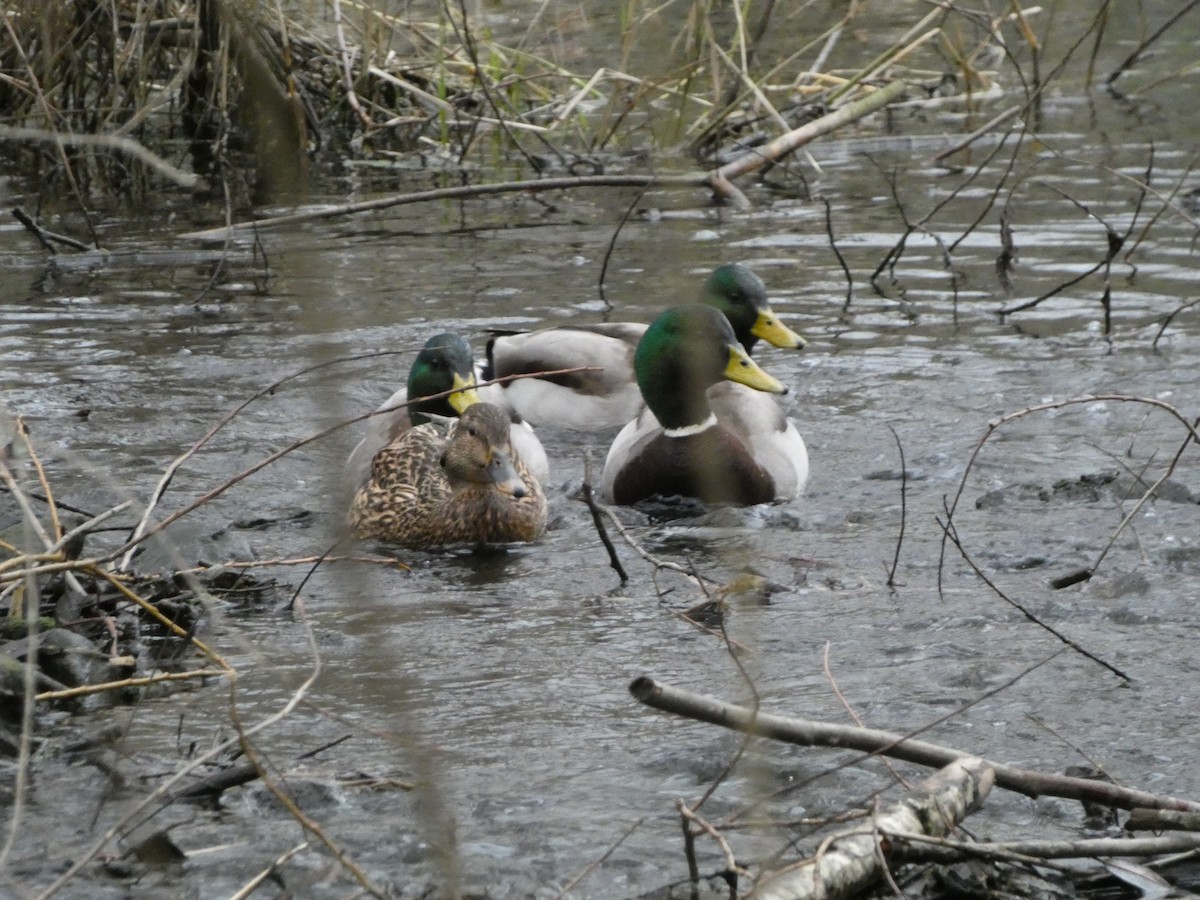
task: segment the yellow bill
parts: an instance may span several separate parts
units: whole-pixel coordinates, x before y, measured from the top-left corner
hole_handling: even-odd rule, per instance
[[[461,416],[466,409],[481,401],[475,389],[475,381],[473,373],[466,380],[455,372],[453,380],[453,385],[455,392],[449,395],[448,400],[452,408]]]
[[[801,349],[805,347],[807,342],[803,337],[782,323],[768,308],[760,311],[751,332],[757,337],[777,347],[788,349]]]
[[[764,392],[779,394],[784,394],[789,391],[785,386],[758,366],[749,356],[739,344],[729,348],[729,360],[724,373],[725,377],[730,380]]]

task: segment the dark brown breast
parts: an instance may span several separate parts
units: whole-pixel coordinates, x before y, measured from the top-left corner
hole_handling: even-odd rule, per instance
[[[620,505],[627,505],[652,496],[685,496],[699,499],[706,503],[748,505],[772,501],[775,496],[773,478],[754,461],[745,447],[736,437],[720,428],[710,428],[697,435],[673,438],[660,434],[620,471],[613,484],[613,500]]]

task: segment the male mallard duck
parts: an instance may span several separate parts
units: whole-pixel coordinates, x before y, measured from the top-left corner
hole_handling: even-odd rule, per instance
[[[535,540],[545,529],[548,506],[540,485],[512,448],[508,413],[490,403],[477,403],[467,408],[453,424],[447,437],[435,423],[416,425],[406,430],[373,457],[370,479],[355,494],[350,517],[354,533],[361,538],[375,538],[418,549],[463,543],[504,543]]]
[[[527,333],[497,336],[490,340],[481,374],[483,381],[505,376],[586,366],[600,369],[568,375],[519,379],[486,389],[485,400],[507,405],[531,423],[588,431],[617,427],[635,417],[643,405],[634,372],[633,356],[647,326],[639,323],[616,323],[580,326],[560,326]],[[747,354],[760,338],[780,348],[799,349],[806,345],[803,338],[777,320],[768,303],[764,282],[753,272],[741,264],[718,266],[705,282],[698,302],[724,312]]]
[[[347,483],[356,490],[370,476],[372,459],[379,450],[388,445],[400,434],[412,426],[430,422],[429,416],[458,417],[470,406],[481,401],[476,391],[471,347],[463,337],[452,333],[441,333],[430,338],[413,361],[406,386],[395,393],[377,409],[382,410],[403,404],[410,398],[418,398],[409,405],[369,418],[366,433],[351,453],[346,465]],[[523,461],[541,483],[548,479],[548,461],[543,447],[531,427],[514,414],[511,429],[511,439]],[[433,399],[424,399],[453,390],[451,394]]]
[[[647,407],[617,435],[607,455],[602,480],[603,497],[623,506],[654,495],[684,495],[712,503],[754,504],[798,496],[807,478],[808,462],[804,441],[778,405],[752,402],[756,391],[784,394],[787,389],[753,362],[737,340],[728,320],[710,307],[696,305],[669,309],[650,325],[637,348],[634,361],[637,382]],[[724,390],[723,378],[752,389],[744,398]]]

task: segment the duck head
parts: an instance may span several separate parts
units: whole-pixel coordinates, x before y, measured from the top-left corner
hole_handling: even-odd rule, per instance
[[[412,425],[422,424],[429,421],[428,414],[450,417],[462,415],[469,407],[481,401],[476,392],[471,349],[466,340],[457,334],[443,333],[430,337],[412,364],[407,384],[407,395],[410,401],[409,414]],[[435,396],[449,391],[454,392],[440,398]]]
[[[766,392],[784,394],[788,389],[757,365],[739,342],[728,319],[711,306],[690,305],[668,309],[649,326],[635,353],[634,364],[639,387],[647,405],[667,431],[706,426],[712,416],[705,391],[724,378]]]
[[[701,293],[700,302],[720,310],[730,322],[738,340],[749,354],[759,339],[784,349],[802,349],[808,343],[803,337],[782,323],[774,313],[769,304],[765,285],[761,278],[746,266],[738,264],[726,264],[715,269],[705,282]]]

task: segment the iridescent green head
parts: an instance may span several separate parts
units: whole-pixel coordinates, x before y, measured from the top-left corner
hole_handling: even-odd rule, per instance
[[[665,428],[678,429],[705,423],[711,412],[705,393],[707,388],[723,379],[735,381],[756,389],[774,393],[786,393],[786,388],[752,361],[737,339],[727,318],[710,306],[690,305],[668,309],[651,324],[642,338],[635,353],[634,364],[638,384],[646,403]]]
[[[787,349],[801,349],[807,344],[806,340],[781,322],[774,314],[769,304],[765,285],[761,278],[746,266],[738,264],[726,264],[715,269],[705,282],[699,301],[724,313],[732,326],[737,339],[749,353],[760,338],[775,346]]]
[[[428,414],[449,417],[456,417],[480,400],[474,389],[475,381],[471,349],[466,340],[457,334],[443,333],[429,338],[411,366],[407,384],[407,395],[410,401],[409,413],[413,425],[429,422]],[[419,399],[447,392],[454,391],[446,396],[428,400]]]

